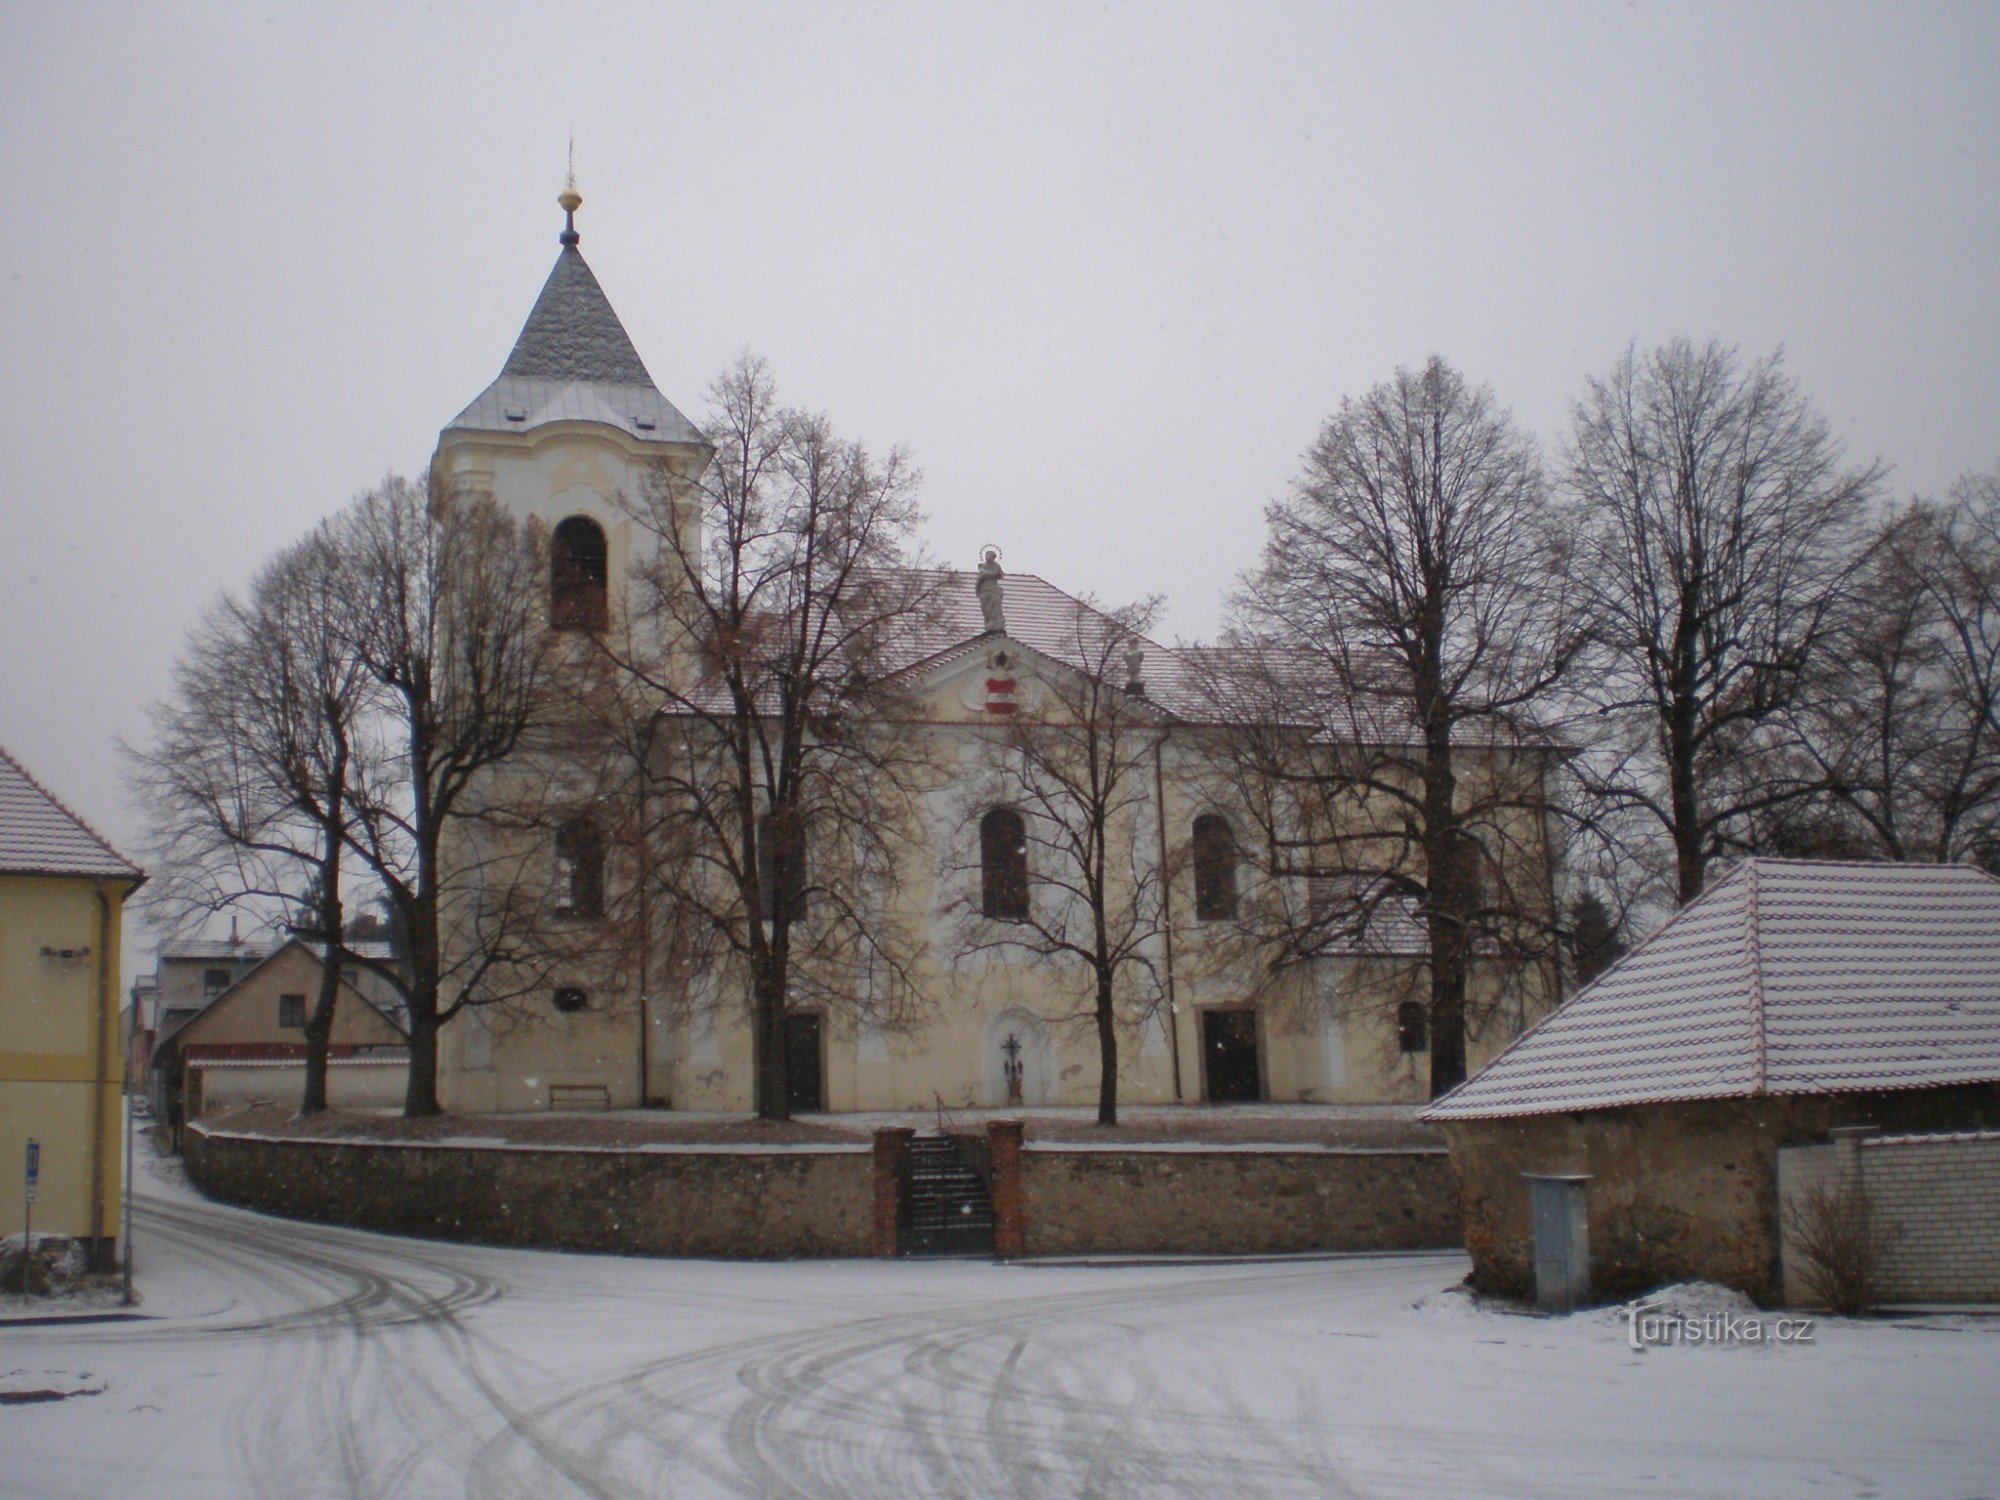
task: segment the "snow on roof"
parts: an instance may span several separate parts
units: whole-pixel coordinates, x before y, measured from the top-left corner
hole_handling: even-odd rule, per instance
[[[273,938],[208,938],[194,937],[164,941],[157,950],[157,959],[163,961],[180,961],[224,959],[257,963],[275,952],[281,940]]]
[[[1735,866],[1632,953],[1511,1045],[1482,1072],[1421,1112],[1420,1119],[1443,1121],[1506,1117],[1681,1100],[1880,1090],[2000,1081],[2000,881],[1972,867],[1750,859]]]
[[[43,786],[6,750],[0,747],[0,873],[141,878],[144,873]]]
[[[703,443],[697,428],[660,393],[592,271],[575,245],[564,245],[499,376],[445,430],[524,431],[563,420],[594,422],[619,429],[642,442]]]

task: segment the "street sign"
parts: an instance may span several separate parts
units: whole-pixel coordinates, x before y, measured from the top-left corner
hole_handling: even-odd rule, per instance
[[[36,1201],[39,1175],[39,1160],[40,1150],[38,1141],[31,1139],[26,1144],[25,1174],[26,1202],[31,1205]]]

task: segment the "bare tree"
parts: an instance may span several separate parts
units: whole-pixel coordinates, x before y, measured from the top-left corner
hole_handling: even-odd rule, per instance
[[[790,1114],[787,1016],[831,1009],[889,1026],[903,1024],[916,1000],[908,969],[912,938],[894,920],[894,888],[911,825],[902,810],[918,763],[898,725],[909,717],[896,672],[936,593],[940,575],[911,567],[918,477],[901,450],[880,459],[835,436],[825,416],[779,408],[767,366],[747,355],[711,387],[713,458],[696,482],[662,467],[646,494],[626,500],[651,555],[639,563],[634,628],[603,638],[625,676],[612,716],[624,722],[644,808],[641,856],[647,932],[658,932],[661,972],[686,980],[703,971],[740,977],[754,1040],[755,1111],[764,1120]]]
[[[1584,509],[1584,580],[1603,656],[1591,697],[1601,715],[1631,729],[1622,751],[1598,771],[1597,788],[1610,802],[1648,813],[1671,843],[1676,894],[1682,903],[1701,892],[1708,862],[1729,847],[1747,847],[1758,815],[1810,793],[1775,747],[1777,715],[1793,706],[1832,621],[1832,606],[1856,560],[1855,526],[1881,478],[1881,466],[1848,467],[1839,444],[1783,371],[1779,353],[1748,365],[1728,346],[1675,340],[1643,356],[1632,350],[1576,404],[1566,465],[1570,487]]]
[[[176,667],[173,694],[154,709],[152,743],[133,755],[135,784],[153,821],[154,908],[171,926],[225,909],[282,910],[293,932],[315,943],[322,956],[318,993],[305,1023],[304,1116],[326,1108],[326,1064],[343,969],[344,859],[362,723],[368,711],[369,686],[349,633],[341,558],[323,527],[279,555],[259,576],[246,600],[225,596],[194,629]]]
[[[1916,502],[1886,517],[1835,616],[1830,649],[1822,653],[1792,721],[1797,735],[1790,747],[1820,789],[1810,804],[1765,835],[1811,842],[1828,851],[1873,858],[1949,862],[1969,858],[2000,865],[2000,473],[1963,478],[1946,504]]]
[[[1863,1184],[1852,1175],[1844,1174],[1814,1183],[1785,1205],[1782,1221],[1786,1236],[1798,1257],[1800,1276],[1806,1290],[1836,1313],[1855,1317],[1872,1310],[1879,1301],[1891,1257],[1902,1237],[1902,1225],[1877,1211]]]
[[[1568,592],[1569,552],[1533,446],[1485,390],[1436,358],[1344,403],[1314,444],[1290,496],[1270,506],[1264,560],[1235,600],[1234,655],[1223,667],[1225,710],[1234,699],[1243,799],[1262,825],[1267,876],[1307,890],[1306,900],[1260,906],[1280,920],[1280,961],[1312,958],[1338,935],[1363,949],[1413,920],[1424,934],[1431,1092],[1439,1095],[1465,1078],[1468,970],[1482,951],[1497,959],[1536,952],[1553,919],[1546,794],[1547,703],[1581,644]]]
[[[954,909],[960,956],[992,951],[1026,954],[1047,969],[1081,975],[1085,1002],[1069,1019],[1093,1026],[1099,1053],[1098,1123],[1117,1124],[1120,1025],[1144,1025],[1156,1015],[1165,993],[1156,967],[1164,931],[1169,863],[1157,837],[1155,768],[1172,719],[1144,695],[1143,638],[1161,610],[1159,599],[1109,611],[1077,600],[1054,660],[1001,662],[994,670],[1016,674],[1022,684],[1012,713],[984,735],[984,762],[965,782],[956,871],[979,877]]]
[[[404,1111],[410,1117],[438,1114],[437,1047],[439,1029],[467,1005],[491,1000],[495,976],[519,973],[521,952],[509,944],[509,903],[495,898],[495,886],[517,884],[532,861],[492,833],[519,827],[521,818],[495,794],[497,773],[547,713],[551,635],[539,613],[546,570],[540,539],[485,498],[434,495],[429,486],[391,476],[336,520],[331,533],[346,562],[346,602],[359,656],[382,705],[353,795],[349,845],[393,907],[408,945],[402,966],[354,955],[402,993],[410,1026],[410,1064]]]

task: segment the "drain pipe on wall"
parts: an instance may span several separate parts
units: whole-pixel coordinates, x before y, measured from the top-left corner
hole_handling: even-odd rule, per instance
[[[95,1269],[103,1269],[105,1219],[103,1209],[107,1142],[104,1125],[105,1097],[108,1085],[108,1034],[111,1024],[111,905],[102,876],[91,881],[99,907],[97,998],[94,1020],[94,1077],[91,1101],[91,1197],[89,1218],[91,1241],[89,1260]]]
[[[1167,824],[1164,796],[1163,747],[1167,735],[1163,734],[1154,742],[1155,795],[1158,830],[1158,865],[1161,883],[1164,976],[1168,1007],[1170,1043],[1175,1103],[1184,1102],[1178,1006],[1174,974],[1174,955],[1170,868],[1168,859]]]

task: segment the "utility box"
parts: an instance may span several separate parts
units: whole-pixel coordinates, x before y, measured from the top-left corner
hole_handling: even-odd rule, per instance
[[[1538,1307],[1545,1312],[1570,1312],[1590,1299],[1586,1175],[1550,1175],[1526,1174],[1530,1183],[1535,1281]]]

